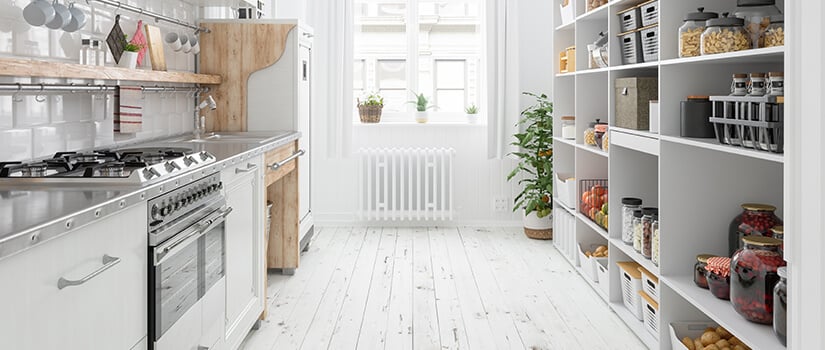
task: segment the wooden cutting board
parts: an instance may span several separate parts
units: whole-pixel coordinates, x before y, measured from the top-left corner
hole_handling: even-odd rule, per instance
[[[166,71],[167,67],[164,52],[164,41],[159,27],[147,24],[145,26],[145,30],[149,55],[152,65],[152,69],[156,71]]]

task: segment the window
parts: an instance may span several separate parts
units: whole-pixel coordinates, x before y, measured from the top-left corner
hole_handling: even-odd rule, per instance
[[[359,98],[370,92],[377,92],[384,97],[384,110],[382,121],[412,121],[416,106],[407,102],[414,99],[413,92],[424,94],[436,108],[432,109],[430,118],[431,122],[463,120],[464,108],[471,104],[479,105],[482,94],[480,69],[482,53],[482,20],[480,7],[484,5],[481,0],[355,0],[354,35],[354,71],[353,98]],[[358,120],[357,111],[354,111],[354,120]]]

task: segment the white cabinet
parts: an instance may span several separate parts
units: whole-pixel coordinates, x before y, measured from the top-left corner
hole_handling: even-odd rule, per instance
[[[263,181],[261,168],[262,156],[226,169],[222,175],[228,206],[233,208],[233,213],[226,218],[226,284],[225,309],[226,315],[225,334],[226,346],[235,350],[262,313],[265,301],[264,288],[265,265],[264,258],[264,231],[263,222],[264,216]]]
[[[0,298],[5,306],[0,316],[0,337],[4,349],[24,350],[29,349],[131,349],[147,336],[147,250],[146,205],[143,203],[47,242],[19,254],[0,260],[0,278],[3,282]],[[68,281],[78,281],[93,275],[83,283],[58,288],[58,281],[62,278]]]

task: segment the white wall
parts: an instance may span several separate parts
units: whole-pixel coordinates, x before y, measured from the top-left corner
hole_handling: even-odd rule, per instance
[[[307,18],[307,5],[305,0],[273,0],[272,15],[273,18],[297,18],[302,20]]]

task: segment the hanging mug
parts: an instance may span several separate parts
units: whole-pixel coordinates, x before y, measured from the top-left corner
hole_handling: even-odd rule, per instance
[[[75,3],[70,3],[68,9],[71,14],[71,18],[68,24],[62,28],[67,32],[75,32],[83,28],[86,24],[86,16],[84,12],[79,8],[75,7]]]
[[[23,16],[26,22],[33,26],[42,26],[51,21],[55,16],[55,8],[46,0],[35,0],[26,6],[23,11]]]
[[[164,40],[170,47],[173,51],[180,51],[182,47],[179,34],[175,32],[170,32],[165,35]]]

